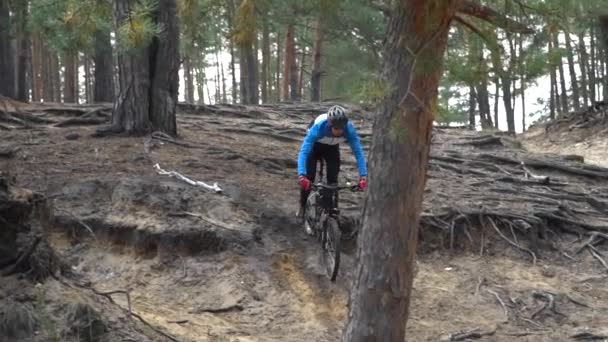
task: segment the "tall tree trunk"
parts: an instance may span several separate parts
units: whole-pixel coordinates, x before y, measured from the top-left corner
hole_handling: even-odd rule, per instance
[[[177,19],[176,0],[159,0],[157,8],[152,15],[154,22],[164,28],[161,35],[152,39],[149,45],[128,53],[119,54],[119,65],[120,95],[117,101],[113,115],[113,126],[105,130],[124,132],[135,135],[146,134],[152,129],[159,130],[172,135],[177,135],[175,110],[176,110],[179,81],[179,29]],[[133,6],[132,0],[115,0],[115,16],[118,27],[128,21],[130,10]]]
[[[600,27],[601,37],[603,49],[603,56],[602,60],[603,66],[602,74],[603,86],[603,100],[608,102],[608,15],[602,15],[599,19],[600,23]]]
[[[196,82],[198,99],[197,103],[202,105],[205,104],[204,93],[205,76],[204,72],[203,67],[199,67],[197,68],[196,69]]]
[[[576,110],[580,109],[581,105],[580,104],[580,96],[578,83],[577,76],[575,69],[574,57],[571,39],[570,36],[570,32],[564,32],[566,40],[566,48],[568,63],[570,77],[570,81],[572,90],[572,96],[574,108]]]
[[[64,76],[64,102],[69,103],[77,103],[77,94],[76,75],[77,61],[77,57],[76,53],[72,52],[66,52],[64,55],[64,65],[65,69]]]
[[[222,89],[222,102],[224,103],[228,103],[227,98],[226,84],[226,80],[224,72],[224,67],[222,62],[220,62],[221,79]]]
[[[61,86],[60,65],[59,56],[57,52],[53,52],[51,55],[52,64],[51,71],[51,76],[53,87],[52,97],[52,101],[57,102],[61,102]]]
[[[476,98],[477,96],[475,91],[475,87],[471,84],[469,87],[469,125],[471,129],[475,129],[476,125],[476,121],[475,117],[477,102]]]
[[[250,98],[248,102],[251,104],[259,104],[259,98],[258,63],[258,44],[257,33],[256,35],[253,44],[249,44],[246,50],[249,76],[248,79],[248,88],[249,86],[248,94]]]
[[[597,101],[596,84],[596,74],[595,51],[595,31],[593,27],[591,27],[590,36],[590,58],[589,63],[587,68],[588,72],[588,76],[590,95],[590,100],[592,104]]]
[[[289,55],[290,75],[290,97],[291,101],[295,101],[296,102],[300,101],[298,90],[298,86],[299,82],[298,77],[298,65],[296,56],[295,33],[295,29],[290,37],[289,48],[289,52],[288,57]]]
[[[499,127],[499,115],[498,117],[499,109],[500,88],[500,84],[501,82],[500,78],[495,72],[494,81],[495,86],[494,107],[494,126],[497,130]]]
[[[240,56],[239,60],[240,78],[240,88],[241,104],[249,104],[250,98],[248,94],[249,88],[249,82],[248,78],[250,74],[248,70],[249,64],[247,60],[247,52],[245,47],[239,47]]]
[[[268,19],[267,15],[263,15],[262,32],[262,59],[261,82],[261,89],[262,103],[267,103],[269,98],[270,86],[269,78],[270,72],[270,35],[269,30]]]
[[[584,40],[584,34],[582,33],[578,35],[578,45],[579,61],[579,65],[581,73],[581,86],[584,103],[584,106],[587,107],[589,106],[589,94],[588,90],[589,88],[587,79],[588,75],[587,71],[588,59],[586,48]]]
[[[561,105],[559,93],[557,90],[558,88],[557,79],[557,75],[556,66],[553,64],[550,65],[550,69],[551,91],[553,92],[553,96],[555,112],[552,114],[550,114],[552,119],[554,119],[556,114],[561,112]],[[552,39],[548,40],[549,51],[551,55],[554,53],[554,44]]]
[[[192,68],[191,64],[191,60],[189,56],[184,56],[183,63],[183,70],[185,82],[185,91],[184,95],[186,103],[194,103],[194,85]]]
[[[288,24],[285,36],[285,51],[283,79],[282,91],[283,95],[282,96],[284,100],[290,99],[290,89],[292,74],[291,75],[292,67],[292,62],[295,58],[295,51],[293,51],[292,47],[294,44],[294,24]]]
[[[83,57],[84,70],[85,86],[85,103],[90,103],[92,98],[91,79],[91,71],[89,59],[86,53]]]
[[[526,74],[524,70],[524,66],[523,39],[523,35],[519,34],[519,43],[518,47],[519,49],[519,63],[520,81],[520,85],[522,104],[522,133],[526,131],[526,112],[525,101],[526,85],[527,81]]]
[[[276,37],[276,42],[277,46],[276,53],[277,57],[276,58],[275,87],[276,91],[276,102],[280,102],[282,98],[281,95],[282,90],[281,85],[281,72],[282,61],[281,56],[282,48],[281,44],[282,40],[280,32],[277,32]]]
[[[32,68],[32,100],[37,102],[42,100],[42,62],[41,39],[39,33],[34,33],[32,37],[32,45],[31,49],[32,53],[32,62],[31,60]]]
[[[235,53],[234,44],[231,39],[229,43],[230,49],[231,58],[230,61],[230,66],[232,85],[231,91],[232,97],[232,103],[237,103],[238,99],[238,87],[236,79],[235,62]]]
[[[94,66],[94,91],[93,102],[113,102],[115,98],[114,71],[114,66],[110,32],[102,30],[98,30],[94,36]],[[100,2],[104,0],[97,0]]]
[[[11,21],[9,9],[9,0],[0,0],[0,74],[2,79],[0,82],[0,94],[9,97],[16,97],[15,84],[15,73],[14,57],[15,55],[13,45],[11,42]]]
[[[418,225],[424,191],[433,117],[433,111],[437,98],[442,59],[446,46],[453,1],[438,1],[429,6],[423,0],[403,0],[396,3],[397,9],[389,19],[383,67],[383,77],[390,90],[376,116],[370,156],[370,185],[365,197],[360,242],[357,254],[357,264],[349,304],[349,321],[343,335],[344,342],[404,341],[413,278],[418,236]],[[416,58],[426,62],[417,66],[421,69],[410,70]],[[410,55],[407,51],[420,51],[417,56]]]
[[[54,51],[45,47],[43,50],[43,77],[43,97],[45,102],[54,101],[54,90],[57,86],[53,84],[54,79],[53,78],[52,70],[53,66],[53,60],[52,56],[56,53]]]
[[[18,51],[17,74],[17,91],[16,98],[21,101],[25,102],[29,100],[29,89],[27,80],[28,74],[28,62],[29,56],[30,36],[27,27],[28,17],[28,1],[22,3],[19,9],[19,18]]]
[[[568,113],[569,109],[568,97],[566,88],[565,75],[563,64],[563,60],[560,53],[560,57],[558,63],[558,68],[560,81],[561,95],[560,100],[561,98],[561,105],[563,113]],[[559,50],[558,32],[553,33],[553,40],[554,48]]]
[[[313,65],[311,73],[311,99],[314,103],[320,101],[321,87],[321,77],[322,73],[321,68],[322,46],[324,38],[324,33],[322,23],[322,17],[323,16],[319,15],[316,20],[315,27],[315,38],[313,50]]]
[[[297,88],[298,100],[302,100],[303,90],[303,84],[304,72],[306,65],[305,61],[306,59],[306,40],[308,32],[309,21],[307,20],[305,24],[304,32],[300,41],[299,45],[301,50],[300,57],[300,66],[298,82]]]

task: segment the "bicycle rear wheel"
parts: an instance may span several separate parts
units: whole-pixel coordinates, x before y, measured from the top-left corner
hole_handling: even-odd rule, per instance
[[[331,217],[327,219],[326,224],[325,237],[323,245],[323,260],[328,275],[333,283],[337,278],[340,261],[340,247],[341,233],[339,229],[338,222],[335,218]]]

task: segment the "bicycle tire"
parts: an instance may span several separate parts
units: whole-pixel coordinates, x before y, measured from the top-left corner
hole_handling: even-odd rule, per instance
[[[338,273],[341,253],[340,248],[341,233],[339,227],[338,222],[334,217],[329,217],[326,222],[325,238],[323,245],[323,259],[327,273],[331,281],[335,283]]]

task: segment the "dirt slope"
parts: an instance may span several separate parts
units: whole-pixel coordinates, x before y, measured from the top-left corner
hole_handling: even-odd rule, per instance
[[[155,327],[182,341],[338,341],[345,323],[353,257],[347,254],[336,284],[329,283],[319,264],[318,246],[306,238],[294,218],[296,207],[295,157],[306,126],[315,111],[285,105],[280,107],[211,107],[201,111],[193,107],[183,107],[178,119],[181,137],[175,141],[163,136],[132,138],[116,137],[94,138],[95,126],[52,127],[53,123],[68,118],[74,113],[54,111],[40,117],[54,122],[39,123],[28,128],[7,124],[15,129],[2,131],[4,150],[14,151],[9,158],[0,158],[0,170],[14,174],[19,185],[45,194],[54,203],[54,229],[48,233],[53,245],[71,266],[79,282],[99,291],[124,290],[130,293],[131,309]],[[497,170],[484,170],[483,154],[518,156],[523,152],[505,138],[489,139],[462,130],[438,132],[433,151],[452,147],[454,142],[487,140],[489,144],[470,144],[450,161],[435,159],[431,168],[426,213],[432,216],[423,235],[408,332],[411,341],[438,341],[453,333],[452,340],[466,340],[467,333],[479,327],[483,341],[569,341],[583,327],[594,328],[598,335],[608,319],[608,292],[603,275],[607,271],[587,249],[574,253],[588,237],[562,234],[563,227],[555,223],[554,247],[542,245],[535,265],[527,252],[511,246],[494,233],[480,238],[475,221],[452,241],[440,221],[448,217],[444,205],[462,204],[462,208],[480,207],[476,193],[488,191],[500,208],[501,185],[508,180],[489,181],[493,188],[477,184],[467,173],[492,179],[498,171],[521,179],[517,165],[505,164]],[[590,188],[603,186],[599,180],[556,172],[559,179],[569,181],[565,190],[573,197],[586,195]],[[156,172],[155,164],[166,170],[175,170],[190,178],[212,184],[216,181],[223,190],[219,195]],[[39,285],[48,300],[56,299],[68,288],[54,281]],[[343,148],[343,179],[356,180],[354,161],[348,149]],[[343,202],[347,215],[356,215],[362,194],[346,193]],[[356,118],[366,146],[371,132],[371,120],[365,114]],[[598,209],[571,200],[574,216],[587,212],[604,219]],[[561,185],[519,183],[514,189],[537,188],[549,195]],[[99,312],[108,320],[126,320],[106,307]],[[149,340],[163,341],[163,335],[141,328]],[[128,308],[126,297],[119,294],[111,296],[118,306]],[[520,239],[519,246],[530,247],[519,232],[508,239]],[[87,297],[112,305],[90,291],[83,291]],[[544,198],[541,205],[557,210],[557,204]],[[533,217],[535,206],[520,206],[518,213],[529,210]],[[599,254],[605,249],[600,240],[595,244]],[[2,285],[3,297],[11,297],[11,292]],[[570,167],[583,171],[582,164],[570,163]]]

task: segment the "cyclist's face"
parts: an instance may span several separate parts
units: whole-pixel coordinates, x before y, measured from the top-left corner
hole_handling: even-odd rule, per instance
[[[336,137],[344,136],[343,135],[344,133],[344,129],[342,128],[331,127],[332,134]]]

